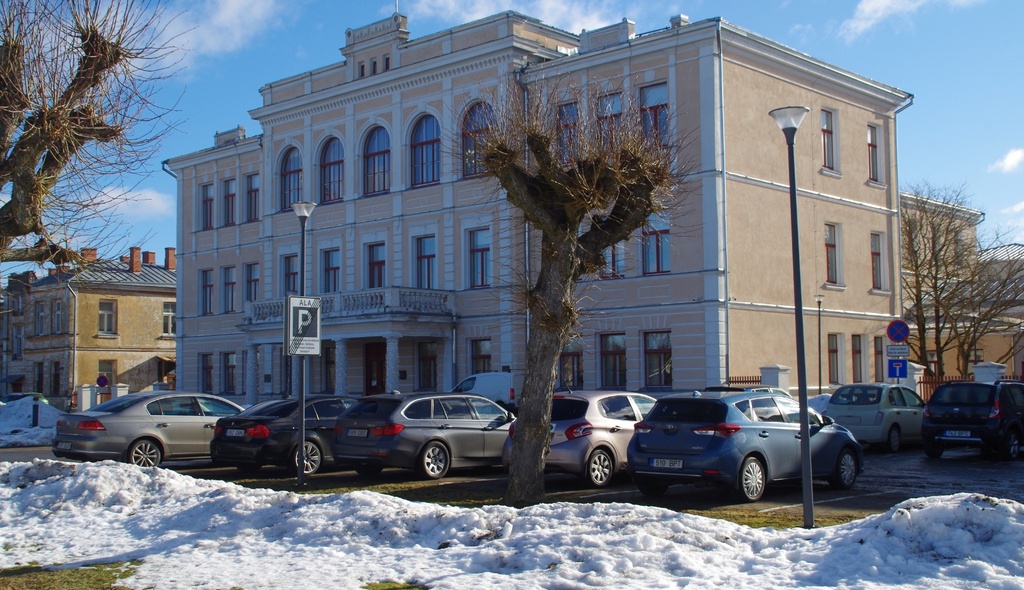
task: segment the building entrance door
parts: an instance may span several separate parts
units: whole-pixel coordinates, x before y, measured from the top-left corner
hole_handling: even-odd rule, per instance
[[[382,342],[373,342],[365,344],[365,385],[364,390],[367,395],[377,394],[385,392],[386,343]]]

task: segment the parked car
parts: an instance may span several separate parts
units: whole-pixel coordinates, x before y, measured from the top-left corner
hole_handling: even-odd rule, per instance
[[[626,468],[626,448],[633,433],[633,426],[647,414],[655,403],[655,398],[644,394],[616,391],[576,391],[555,394],[552,401],[550,453],[545,456],[545,470],[572,473],[593,487],[606,486],[617,473]],[[502,463],[506,469],[510,465],[512,442],[515,432],[515,422],[513,422],[503,448]]]
[[[521,394],[524,376],[520,373],[494,371],[478,373],[465,378],[453,388],[453,393],[471,393],[480,395],[498,403],[507,409],[514,411],[518,404],[517,395]]]
[[[42,403],[49,405],[49,402],[42,393],[34,392],[18,392],[14,393],[10,393],[0,397],[0,403],[7,404],[26,398],[33,398]]]
[[[627,467],[640,491],[645,495],[655,497],[664,494],[669,485],[680,483],[714,483],[735,490],[744,501],[760,500],[767,484],[801,477],[799,404],[789,395],[769,392],[733,392],[723,391],[672,395],[659,399],[644,420],[637,424],[627,452]],[[816,477],[828,479],[833,487],[844,489],[852,487],[863,467],[863,454],[861,446],[849,431],[832,420],[808,409],[811,432],[812,469]]]
[[[173,392],[157,392],[133,393],[104,402],[86,411],[58,416],[56,423],[56,435],[50,448],[56,457],[91,461],[108,460],[124,461],[139,466],[155,466],[166,460],[208,459],[215,425],[218,418],[237,414],[243,409],[231,401],[209,394]]]
[[[331,447],[335,462],[340,466],[352,465],[361,475],[374,475],[386,467],[414,468],[423,478],[442,479],[451,468],[501,464],[502,448],[514,415],[492,401],[479,395],[450,393],[416,393],[366,396],[338,418]]]
[[[222,418],[217,421],[210,447],[211,457],[215,463],[232,465],[242,470],[255,471],[264,465],[296,468],[298,448],[298,400],[293,398],[259,403],[234,416]],[[319,471],[322,466],[333,464],[330,448],[336,419],[342,412],[356,403],[356,398],[340,396],[325,395],[307,397],[305,407],[304,474],[311,475]]]
[[[925,452],[930,457],[939,458],[946,448],[967,446],[996,451],[1005,459],[1017,459],[1020,455],[1020,447],[1024,425],[1024,383],[1004,380],[991,383],[969,382],[952,382],[939,385],[925,406],[922,428],[922,440]]]
[[[888,452],[897,452],[905,441],[920,441],[922,419],[925,405],[922,399],[911,389],[896,384],[875,383],[871,384],[852,384],[839,387],[830,397],[826,414],[852,432],[859,442],[870,444],[881,444]]]

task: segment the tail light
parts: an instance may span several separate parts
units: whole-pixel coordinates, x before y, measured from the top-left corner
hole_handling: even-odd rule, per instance
[[[927,418],[931,418],[930,405],[925,405],[923,413],[923,417]]]
[[[723,422],[718,424],[693,428],[692,432],[698,435],[709,436],[719,435],[727,438],[740,431],[741,427],[737,425]]]
[[[588,422],[582,422],[569,426],[565,431],[566,438],[570,440],[591,435],[593,431],[593,425]]]
[[[516,422],[514,421],[510,424],[509,428],[508,435],[510,438],[514,436],[515,430],[515,426]]]
[[[653,427],[649,424],[643,421],[634,424],[634,432],[642,434],[648,434],[653,431]]]
[[[404,430],[405,426],[401,424],[391,423],[386,423],[385,426],[372,428],[369,433],[373,436],[396,436]]]
[[[877,412],[875,416],[874,423],[874,425],[881,425],[883,422],[884,418],[884,414],[881,412]]]
[[[266,425],[260,424],[252,426],[245,429],[246,435],[252,438],[269,438],[271,433],[269,428]]]
[[[215,438],[219,438],[222,434],[224,429],[221,425],[217,424],[214,428],[214,436]]]
[[[510,387],[509,392],[509,397],[510,403],[514,402],[515,400],[515,391],[514,387]]]
[[[991,408],[990,409],[988,416],[990,419],[999,417],[1001,412],[998,399],[995,399]]]
[[[106,429],[104,425],[98,420],[84,420],[79,422],[77,426],[78,430],[97,431],[105,431]]]

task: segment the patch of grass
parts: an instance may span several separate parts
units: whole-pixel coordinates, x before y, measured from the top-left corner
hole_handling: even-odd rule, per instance
[[[429,590],[426,586],[408,584],[393,582],[381,582],[379,583],[372,583],[364,586],[365,589],[370,590]]]
[[[73,569],[49,569],[36,565],[29,565],[12,568],[0,569],[0,590],[129,590],[124,586],[118,585],[117,582],[132,575],[141,562],[133,561],[86,566]]]

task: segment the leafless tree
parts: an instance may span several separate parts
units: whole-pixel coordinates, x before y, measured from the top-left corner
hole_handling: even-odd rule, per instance
[[[984,252],[996,252],[1003,241],[1003,236],[977,233],[983,214],[971,206],[969,197],[963,187],[935,187],[925,182],[905,189],[901,209],[903,284],[906,312],[915,333],[909,342],[914,360],[928,368],[929,353],[935,354],[935,376],[943,377],[947,374],[946,353],[954,353],[960,375],[969,373],[975,350],[986,335],[1005,331],[1008,324],[1016,325],[1020,321],[1012,319],[1015,310],[1019,316],[1020,300],[1024,293],[1021,282],[1024,272],[1024,258],[984,256]]]
[[[605,250],[628,238],[671,201],[681,200],[679,149],[672,143],[668,113],[663,110],[645,110],[629,103],[622,92],[621,104],[609,105],[590,90],[537,82],[527,87],[512,86],[494,105],[495,112],[481,140],[480,161],[485,174],[497,178],[510,203],[520,209],[540,241],[540,266],[525,288],[525,304],[531,318],[523,389],[513,444],[506,502],[517,507],[538,502],[544,498],[543,466],[549,443],[550,411],[559,355],[577,327],[581,312],[575,285],[582,276],[601,271]]]
[[[169,111],[155,104],[156,87],[174,65],[175,47],[164,35],[166,22],[158,2],[147,0],[4,0],[0,5],[0,198],[7,199],[0,208],[0,262],[81,263],[71,241],[93,246],[118,232],[110,223],[117,218],[114,208],[124,196],[103,191],[103,182],[143,170],[169,125],[165,118]]]

